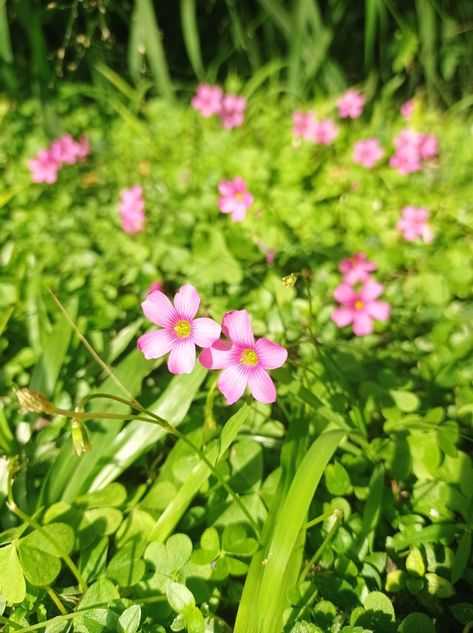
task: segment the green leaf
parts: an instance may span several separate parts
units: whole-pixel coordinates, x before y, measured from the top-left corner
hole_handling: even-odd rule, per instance
[[[20,603],[25,599],[26,593],[26,587],[21,566],[17,554],[15,546],[12,543],[0,549],[0,593],[6,601],[13,604]]]
[[[121,615],[118,620],[118,633],[136,633],[138,630],[141,618],[141,607],[138,605],[133,605],[126,609]]]
[[[419,398],[413,393],[405,391],[399,390],[390,390],[390,394],[394,401],[397,407],[403,412],[409,413],[415,411],[419,408],[420,404]]]
[[[179,614],[184,614],[189,609],[195,606],[195,600],[193,595],[189,589],[181,583],[169,582],[166,588],[166,595],[169,603],[172,609]]]
[[[91,585],[83,596],[79,604],[81,610],[92,607],[106,605],[116,599],[120,598],[119,592],[113,583],[109,580],[105,578],[101,578],[92,585]]]
[[[44,533],[36,530],[20,540],[18,547],[19,558],[25,575],[31,584],[38,586],[45,586],[51,584],[60,572],[61,566],[60,557],[64,554],[68,554],[72,551],[74,544],[74,531],[65,523],[52,523],[44,526]],[[52,538],[54,542],[47,538],[46,534]]]
[[[144,561],[136,556],[135,551],[135,545],[132,543],[117,552],[108,565],[106,573],[107,577],[115,581],[119,586],[126,587],[132,586],[141,580],[145,573],[145,565]]]
[[[328,491],[335,496],[341,496],[349,494],[353,491],[348,473],[344,467],[338,461],[328,465],[325,471],[325,481]]]
[[[364,608],[368,611],[373,611],[380,612],[390,617],[391,621],[394,621],[395,615],[394,608],[390,599],[384,594],[380,592],[370,592],[366,597],[364,601]]]
[[[427,581],[427,592],[432,595],[438,598],[448,598],[452,596],[455,592],[455,591],[450,581],[436,574],[430,572],[425,574],[425,578]]]
[[[418,576],[423,576],[426,570],[422,554],[418,548],[414,546],[410,551],[406,559],[406,570],[409,572]]]
[[[433,620],[423,613],[414,612],[410,614],[405,618],[402,621],[399,626],[399,633],[436,633],[436,628]]]
[[[114,482],[101,489],[84,495],[81,495],[75,499],[75,504],[87,506],[89,508],[100,508],[105,506],[116,507],[122,506],[126,502],[127,495],[125,487],[121,484]]]
[[[449,607],[449,608],[453,615],[461,624],[466,625],[471,622],[473,622],[473,603],[458,603]]]
[[[184,621],[186,629],[188,633],[204,633],[205,629],[205,621],[203,616],[199,608],[195,606],[184,613]]]

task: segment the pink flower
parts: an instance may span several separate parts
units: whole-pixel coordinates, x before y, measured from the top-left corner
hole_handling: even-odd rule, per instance
[[[438,154],[438,140],[436,135],[427,134],[420,136],[419,147],[419,152],[421,159],[428,159],[436,157]]]
[[[248,209],[252,204],[254,199],[251,193],[248,192],[245,182],[241,177],[237,176],[232,180],[224,180],[219,183],[218,188],[221,195],[217,203],[221,212],[226,214],[230,213],[233,221],[238,222],[244,220]]]
[[[390,313],[390,307],[388,303],[376,300],[382,293],[384,289],[383,285],[378,283],[371,279],[367,279],[358,292],[352,287],[345,283],[340,284],[333,293],[334,298],[342,305],[333,310],[331,317],[338,327],[344,327],[352,323],[354,335],[361,336],[372,333],[373,329],[373,320],[385,321],[389,319]]]
[[[266,252],[265,256],[266,262],[269,264],[267,265],[271,265],[273,264],[275,260],[276,252],[274,249],[268,249]]]
[[[36,157],[28,161],[28,167],[30,171],[33,183],[46,183],[51,184],[56,182],[57,178],[57,173],[60,167],[59,163],[50,150],[44,149],[39,151]]]
[[[163,289],[163,285],[162,281],[158,280],[156,280],[151,283],[147,292],[147,296],[148,295],[155,291],[162,291]]]
[[[195,365],[196,345],[207,349],[219,338],[221,329],[217,322],[207,317],[195,318],[200,304],[200,298],[196,289],[187,283],[181,287],[174,298],[174,306],[161,291],[157,290],[149,294],[141,305],[145,315],[150,321],[162,327],[138,337],[137,346],[143,353],[146,359],[152,359],[159,358],[169,352],[168,365],[169,371],[174,374],[186,374],[191,373]]]
[[[74,140],[70,134],[63,134],[61,137],[52,142],[51,147],[51,153],[59,164],[73,164],[89,155],[90,149],[89,142],[86,136],[82,136],[79,142],[74,141]]]
[[[373,168],[378,161],[383,157],[384,153],[377,138],[371,138],[369,139],[360,141],[355,144],[353,159],[354,162],[362,165],[367,168]]]
[[[198,111],[206,118],[207,118],[215,114],[220,114],[222,106],[222,102],[223,92],[221,88],[217,86],[213,86],[206,84],[200,84],[197,88],[196,93],[191,100],[191,104],[194,109]]]
[[[73,164],[77,161],[76,150],[76,143],[70,134],[63,134],[61,137],[51,143],[51,148],[50,150],[52,155],[58,163],[69,164]]]
[[[236,95],[226,94],[222,98],[220,114],[222,122],[224,128],[229,129],[242,126],[244,119],[244,115],[247,105],[247,101],[244,97],[240,97]]]
[[[421,170],[422,167],[418,150],[412,147],[406,147],[405,149],[399,150],[389,159],[389,165],[399,171],[402,175],[407,175]]]
[[[400,113],[403,118],[407,120],[410,119],[413,113],[414,109],[415,103],[414,99],[410,99],[404,103],[400,106]]]
[[[406,241],[415,241],[417,238],[421,237],[425,243],[431,243],[433,238],[432,230],[430,228],[427,224],[429,217],[429,211],[425,208],[418,208],[411,206],[405,206],[402,210],[402,217],[397,223],[396,228],[403,233],[403,236]]]
[[[295,111],[292,116],[293,124],[292,132],[293,136],[297,137],[301,137],[307,140],[313,140],[315,133],[317,122],[313,114],[309,112],[310,113],[306,113],[299,111]]]
[[[208,369],[223,369],[218,381],[218,388],[225,397],[228,404],[232,404],[241,398],[247,385],[254,398],[260,402],[269,404],[276,401],[276,390],[267,370],[275,369],[282,366],[287,358],[287,352],[285,348],[264,338],[255,340],[247,310],[231,311],[225,315],[222,325],[222,330],[230,338],[231,342],[217,341],[209,348],[204,350],[200,357],[201,364]]]
[[[338,268],[343,274],[343,283],[352,286],[357,283],[363,283],[370,278],[370,273],[376,270],[377,266],[374,262],[369,261],[364,253],[360,252],[351,257],[343,260],[339,264]]]
[[[326,119],[316,123],[311,140],[316,144],[329,145],[331,144],[338,134],[338,130],[334,122],[330,119]]]
[[[355,119],[361,116],[365,102],[363,95],[352,90],[348,90],[337,102],[339,116],[342,118],[350,118]]]
[[[143,231],[145,222],[144,207],[144,201],[142,195],[142,188],[140,185],[136,185],[130,188],[123,189],[120,194],[120,202],[119,211],[123,230],[130,234],[134,234]]]

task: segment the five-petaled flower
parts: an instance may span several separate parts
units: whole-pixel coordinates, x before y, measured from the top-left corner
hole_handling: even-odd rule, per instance
[[[363,111],[365,100],[361,94],[353,90],[348,90],[337,102],[339,116],[342,118],[350,118],[355,119],[360,117]]]
[[[209,317],[195,318],[200,304],[200,297],[195,288],[189,284],[184,284],[174,297],[174,306],[162,291],[157,290],[150,293],[141,305],[145,316],[151,321],[162,328],[151,331],[138,338],[137,345],[138,349],[143,352],[146,359],[152,359],[159,358],[169,352],[168,365],[169,371],[174,374],[186,374],[191,373],[195,365],[196,345],[203,348],[208,348],[219,338],[221,330],[220,325]]]
[[[358,291],[346,283],[340,284],[335,290],[333,294],[334,298],[342,305],[333,310],[331,317],[338,327],[343,327],[352,324],[354,334],[358,337],[372,333],[373,329],[373,320],[385,321],[389,319],[390,313],[390,307],[388,303],[376,300],[384,292],[384,286],[369,278],[361,287]]]
[[[384,152],[377,138],[370,138],[368,139],[359,141],[355,144],[353,156],[353,161],[369,169],[374,167],[379,160],[384,156]]]
[[[39,152],[36,157],[29,160],[28,165],[33,182],[40,183],[45,183],[52,184],[56,182],[57,178],[57,173],[61,166],[57,159],[52,155],[51,151],[47,149],[39,150]]]
[[[339,269],[343,274],[343,282],[351,286],[355,285],[357,283],[362,283],[369,279],[371,273],[375,271],[377,267],[375,263],[368,260],[363,252],[359,252],[349,258],[342,260],[339,264]]]
[[[404,207],[402,210],[402,217],[397,223],[396,228],[402,233],[405,240],[408,241],[415,241],[418,237],[422,238],[425,243],[432,243],[433,235],[431,228],[427,224],[429,217],[429,211],[425,208],[418,208],[410,205]]]
[[[236,310],[225,314],[222,325],[222,330],[229,338],[230,342],[218,340],[212,346],[202,352],[200,359],[201,364],[208,369],[222,369],[217,385],[229,405],[234,403],[241,398],[247,385],[255,399],[263,403],[273,403],[276,399],[276,390],[268,371],[282,366],[287,358],[287,352],[285,348],[264,338],[255,340],[247,310]]]
[[[191,104],[193,108],[201,113],[206,118],[207,118],[215,114],[220,114],[222,107],[223,90],[218,86],[212,86],[208,84],[200,84],[197,88],[196,93],[191,100]]]
[[[232,221],[237,222],[244,220],[248,209],[253,204],[253,196],[247,189],[245,182],[241,177],[237,176],[232,180],[224,180],[219,183],[218,188],[221,195],[218,201],[218,206],[221,212],[227,214],[231,214]]]

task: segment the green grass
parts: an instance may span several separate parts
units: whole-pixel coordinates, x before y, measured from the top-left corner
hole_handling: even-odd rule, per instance
[[[106,99],[93,88],[64,85],[56,109],[62,130],[91,136],[92,154],[84,164],[63,167],[55,186],[31,184],[26,161],[49,141],[43,134],[40,108],[35,101],[0,104],[0,199],[0,455],[0,501],[11,500],[0,508],[0,620],[8,631],[165,631],[263,633],[462,631],[473,621],[471,543],[473,521],[472,406],[472,150],[469,121],[454,112],[440,113],[420,107],[413,124],[419,131],[439,134],[441,155],[420,173],[402,177],[386,163],[371,171],[351,163],[354,142],[377,135],[389,156],[393,137],[404,126],[388,89],[369,104],[361,120],[339,123],[340,134],[331,148],[294,143],[291,134],[292,106],[275,91],[263,91],[256,79],[240,89],[251,97],[244,127],[228,132],[214,119],[204,120],[185,103],[144,98],[105,67],[98,67],[109,83]],[[289,362],[273,374],[279,397],[274,407],[254,402],[227,407],[214,386],[215,375],[198,366],[191,376],[171,377],[162,361],[146,361],[136,349],[136,338],[149,328],[139,307],[151,282],[161,278],[168,296],[184,283],[196,285],[202,298],[202,312],[219,320],[228,309],[248,309],[256,334],[281,343],[289,349]],[[377,263],[376,279],[383,283],[393,314],[369,336],[357,338],[331,321],[332,292],[340,282],[339,260],[361,250]],[[127,400],[95,399],[84,408],[97,416],[86,423],[93,450],[80,458],[73,454],[69,418],[23,412],[12,389],[27,386],[41,391],[61,409],[73,409],[84,397],[103,392]],[[256,200],[244,223],[235,224],[216,207],[219,180],[242,175]],[[144,233],[131,237],[121,230],[118,217],[119,190],[137,183],[143,185],[147,223]],[[431,245],[403,242],[395,228],[403,205],[429,207],[435,239]],[[183,433],[179,440],[162,427],[135,419],[137,401]],[[189,53],[197,70],[200,65],[190,2],[184,4]],[[321,117],[331,113],[334,101],[311,103]],[[48,291],[52,289],[76,325],[67,320]],[[368,30],[374,38],[377,3],[368,3],[373,14]],[[267,265],[265,250],[275,249],[275,264]],[[316,28],[316,13],[302,17]],[[294,272],[294,285],[281,282]],[[80,341],[79,330],[95,352]]]

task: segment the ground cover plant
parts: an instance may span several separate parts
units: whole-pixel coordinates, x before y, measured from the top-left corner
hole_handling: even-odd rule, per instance
[[[5,631],[165,631],[261,633],[469,631],[473,623],[471,544],[473,517],[472,412],[472,169],[471,122],[455,113],[429,110],[420,94],[400,111],[389,87],[374,99],[355,90],[330,100],[295,105],[276,93],[230,79],[224,89],[202,85],[193,98],[172,105],[158,98],[142,102],[140,93],[110,74],[114,84],[106,101],[77,104],[76,87],[61,85],[54,138],[45,137],[36,101],[1,102],[0,290],[2,349],[0,424],[0,621]]]

